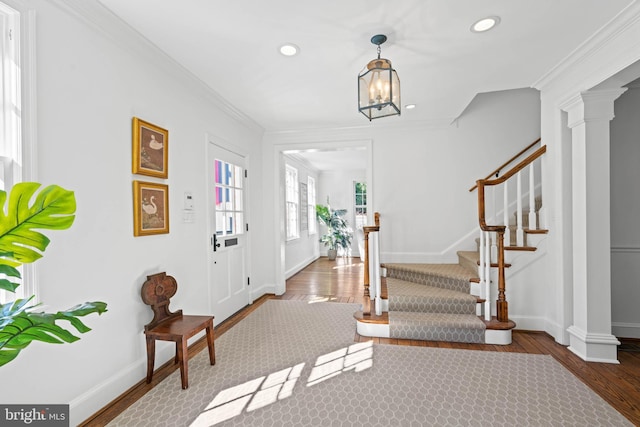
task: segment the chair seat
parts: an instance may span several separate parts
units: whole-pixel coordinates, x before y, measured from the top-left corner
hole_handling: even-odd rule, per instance
[[[205,329],[208,323],[213,323],[214,316],[183,315],[182,316],[168,319],[163,321],[152,329],[145,331],[145,335],[150,335],[158,339],[169,341],[173,341],[181,337],[190,338]]]

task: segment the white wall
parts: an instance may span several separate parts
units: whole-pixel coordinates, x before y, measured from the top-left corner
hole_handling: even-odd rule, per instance
[[[637,85],[632,87],[615,102],[615,117],[611,123],[611,207],[612,319],[613,333],[619,337],[640,338],[640,311],[637,306],[640,299],[640,228],[637,223],[640,216],[640,169],[637,164],[640,157],[640,89]]]
[[[77,2],[101,24],[93,25],[65,9],[64,2],[30,1],[37,14],[37,81],[38,181],[47,184],[58,184],[75,192],[78,207],[76,222],[69,231],[50,233],[52,242],[45,256],[37,263],[41,299],[51,311],[65,309],[84,301],[100,300],[108,303],[108,312],[98,318],[95,314],[84,319],[93,330],[76,343],[61,345],[33,343],[13,362],[0,369],[5,387],[0,388],[0,401],[4,403],[71,403],[71,425],[79,423],[143,378],[146,364],[143,325],[151,320],[151,309],[140,300],[140,287],[148,274],[164,271],[176,277],[180,286],[172,306],[196,314],[209,313],[207,274],[208,238],[206,212],[205,149],[207,132],[243,148],[249,153],[248,161],[256,179],[249,193],[250,223],[254,217],[257,223],[263,205],[258,178],[262,175],[260,142],[262,130],[250,120],[228,107],[151,46],[139,41],[129,29],[114,22],[110,14],[102,14],[97,3]],[[137,116],[169,130],[169,177],[166,181],[131,175],[131,119]],[[170,234],[133,238],[133,232],[132,179],[169,183]],[[184,191],[192,191],[195,202],[195,223],[181,222]],[[251,259],[260,261],[260,242],[266,241],[262,227],[256,226],[251,231]],[[158,345],[157,367],[172,357],[173,346],[167,342]],[[253,283],[264,283],[267,273],[258,261],[251,266]]]
[[[319,246],[318,242],[319,236],[316,225],[316,232],[310,235],[308,226],[306,230],[300,230],[299,238],[287,241],[285,253],[285,275],[287,279],[305,267],[319,257]],[[316,197],[318,193],[318,172],[311,167],[289,156],[285,156],[285,162],[298,170],[298,179],[300,183],[307,184],[309,175],[316,181]],[[319,199],[316,199],[317,204]]]

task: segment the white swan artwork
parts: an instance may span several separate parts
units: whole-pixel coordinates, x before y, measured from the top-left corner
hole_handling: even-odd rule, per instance
[[[152,215],[156,214],[157,210],[157,206],[154,202],[155,196],[151,196],[150,201],[151,202],[147,202],[145,198],[142,202],[142,208],[146,214]]]
[[[163,143],[155,139],[155,135],[152,134],[151,136],[151,140],[149,143],[149,147],[155,150],[159,150],[163,148]]]

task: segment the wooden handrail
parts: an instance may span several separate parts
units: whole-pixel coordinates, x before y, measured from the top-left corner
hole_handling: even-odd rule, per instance
[[[486,179],[477,181],[476,187],[478,184],[478,182],[483,181],[483,185],[489,185],[489,186],[501,184],[540,157],[546,152],[546,144],[537,150],[521,162],[515,166],[506,173],[500,177],[495,179],[491,180]]]
[[[495,175],[518,158],[523,154],[528,151],[534,146],[542,140],[539,138],[518,153],[502,165],[493,171],[484,178],[484,181],[491,177]],[[469,189],[469,192],[471,192],[477,188],[477,184]]]

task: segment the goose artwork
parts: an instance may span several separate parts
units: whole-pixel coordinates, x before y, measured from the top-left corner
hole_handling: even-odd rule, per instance
[[[149,215],[153,215],[157,213],[157,207],[155,203],[154,202],[155,196],[151,196],[149,203],[146,198],[143,199],[142,204],[142,208],[145,213]]]

